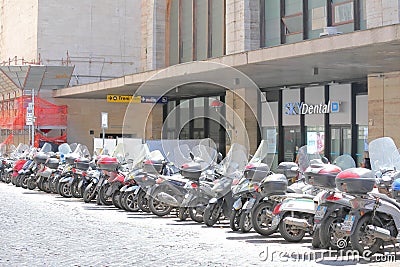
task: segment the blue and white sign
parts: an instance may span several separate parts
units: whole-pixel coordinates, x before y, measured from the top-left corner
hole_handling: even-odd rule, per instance
[[[284,107],[286,111],[285,112],[286,115],[303,115],[318,114],[335,113],[340,111],[340,102],[334,101],[328,101],[328,103],[324,104],[325,103],[317,104],[310,104],[302,102],[291,102],[287,103]]]
[[[168,102],[168,97],[166,96],[158,97],[160,96],[141,96],[141,103],[153,103],[164,104]]]

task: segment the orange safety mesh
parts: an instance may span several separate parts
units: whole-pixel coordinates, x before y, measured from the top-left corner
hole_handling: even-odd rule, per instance
[[[67,106],[65,105],[59,106],[51,103],[39,97],[35,97],[35,104],[34,111],[36,119],[35,122],[35,126],[45,129],[47,126],[49,130],[54,127],[61,128],[66,128],[67,124]],[[1,106],[0,117],[0,126],[2,129],[19,130],[24,129],[26,122],[26,111],[28,104],[32,101],[31,96],[23,96],[10,101],[3,101]]]
[[[58,144],[66,143],[67,141],[67,135],[65,134],[60,136],[54,137],[47,137],[39,133],[36,133],[35,136],[35,142],[34,146],[37,147],[39,147],[39,142],[41,141],[54,143],[60,145]]]

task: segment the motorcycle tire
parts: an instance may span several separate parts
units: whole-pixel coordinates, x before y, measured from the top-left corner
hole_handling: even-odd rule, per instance
[[[252,211],[251,217],[252,225],[255,231],[259,234],[264,236],[268,236],[276,232],[276,231],[277,230],[272,228],[272,215],[273,207],[272,203],[268,202],[261,202],[257,205],[256,205]],[[269,212],[270,216],[266,214]]]
[[[149,202],[149,200],[147,196],[146,197],[146,192],[144,190],[140,190],[137,197],[138,199],[138,206],[143,212],[150,213]]]
[[[27,182],[27,188],[30,190],[34,190],[36,187],[36,180],[32,178],[29,178]]]
[[[208,203],[208,200],[204,198],[196,198],[191,204],[189,208],[189,215],[192,220],[196,222],[201,223],[203,222],[204,212],[206,207]]]
[[[306,230],[296,228],[290,225],[285,224],[284,221],[285,217],[287,217],[290,215],[285,215],[282,219],[279,225],[279,231],[281,235],[286,241],[291,242],[299,242],[304,238]]]
[[[71,186],[71,193],[74,198],[82,198],[82,193],[80,189],[79,188],[79,179],[77,179],[75,178],[72,183]]]
[[[106,196],[107,189],[112,185],[108,183],[106,184],[101,186],[98,196],[100,199],[101,204],[108,206],[111,206],[113,204],[111,199],[108,199],[110,198]]]
[[[156,197],[161,190],[158,190],[156,189],[152,197],[150,197],[149,202],[149,208],[152,213],[160,217],[166,216],[166,215],[170,214],[171,211],[173,207],[166,204],[156,199]]]
[[[44,187],[43,182],[44,184],[44,178],[42,177],[40,178],[39,179],[39,180],[37,184],[38,189],[42,191],[44,191]]]
[[[83,195],[83,199],[85,203],[88,203],[92,201],[96,196],[96,185],[95,185],[91,183],[85,188]]]
[[[178,216],[179,220],[184,221],[189,217],[188,210],[188,208],[180,207],[182,208],[178,208]]]
[[[356,226],[354,233],[350,237],[351,246],[353,250],[357,250],[360,254],[360,255],[364,255],[364,251],[368,251],[368,255],[372,255],[379,251],[379,250],[384,243],[382,239],[376,238],[366,238],[367,233],[366,228],[367,225],[371,225],[375,226],[382,227],[382,224],[379,219],[375,218],[373,221],[370,215],[365,215],[360,218]],[[370,244],[363,244],[364,240],[369,241],[374,243]]]
[[[219,205],[221,204],[216,204],[211,206],[209,205],[208,204],[204,212],[203,219],[204,223],[208,226],[210,227],[216,224],[220,216],[220,211]]]
[[[6,173],[5,176],[5,183],[7,184],[11,183],[11,174],[10,173]]]
[[[320,238],[320,226],[317,226],[314,231],[313,235],[312,236],[312,247],[318,249],[318,248],[322,248],[322,246]]]
[[[253,227],[252,228],[251,214],[248,212],[241,212],[239,220],[239,226],[240,230],[242,233],[246,233],[250,232],[250,231]]]
[[[239,231],[240,228],[239,225],[241,213],[241,210],[239,210],[233,209],[230,215],[230,227],[232,230],[233,231]]]
[[[11,182],[15,187],[16,183],[16,179],[17,177],[12,175],[11,173]]]
[[[60,186],[60,195],[66,198],[70,198],[72,197],[71,188],[70,184],[68,183],[61,183]]]
[[[25,189],[27,189],[27,184],[29,177],[28,175],[24,175],[21,182],[21,187]]]
[[[135,194],[135,192],[131,191],[125,193],[123,199],[124,205],[127,211],[131,212],[135,212],[139,211],[140,207],[139,209],[137,198]]]
[[[321,223],[320,228],[319,235],[319,239],[321,244],[321,248],[329,248],[329,247],[334,250],[343,249],[344,247],[339,248],[338,243],[339,240],[343,239],[348,246],[349,242],[349,238],[348,237],[342,238],[335,238],[334,228],[337,223],[343,222],[344,218],[334,217],[329,217],[329,218]]]
[[[119,209],[123,209],[122,208],[120,200],[121,192],[118,190],[117,190],[113,193],[112,198],[112,202],[115,207]]]
[[[21,181],[23,177],[24,176],[19,174],[16,178],[15,182],[15,186],[17,187],[21,187]]]

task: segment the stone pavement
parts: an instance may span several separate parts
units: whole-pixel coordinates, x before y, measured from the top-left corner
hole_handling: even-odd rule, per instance
[[[129,213],[112,207],[98,206],[93,203],[85,203],[78,199],[66,199],[56,195],[35,191],[31,191],[0,183],[0,266],[257,266],[316,266],[320,264],[326,265],[397,266],[400,259],[395,263],[374,263],[362,264],[352,261],[335,260],[334,258],[321,258],[304,262],[299,256],[311,252],[310,238],[306,238],[303,243],[295,244],[287,243],[277,234],[267,238],[261,236],[254,232],[244,234],[232,232],[227,222],[210,228],[191,221],[181,222],[174,216],[163,218],[143,213]],[[287,256],[291,252],[297,255]]]

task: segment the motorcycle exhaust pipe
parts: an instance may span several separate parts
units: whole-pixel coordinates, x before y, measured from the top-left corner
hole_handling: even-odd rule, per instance
[[[287,217],[282,221],[286,224],[294,226],[299,228],[303,230],[307,230],[311,228],[312,228],[312,224],[311,226],[307,221],[308,220],[296,218],[291,217]]]
[[[366,230],[367,234],[373,235],[376,238],[382,239],[384,241],[396,241],[396,238],[391,236],[390,231],[386,229],[379,227],[371,225],[367,225]]]
[[[175,206],[175,207],[179,206],[177,199],[170,195],[164,192],[160,192],[156,197],[156,199],[165,203],[171,206]]]

